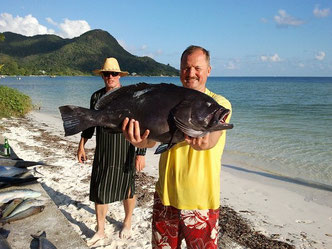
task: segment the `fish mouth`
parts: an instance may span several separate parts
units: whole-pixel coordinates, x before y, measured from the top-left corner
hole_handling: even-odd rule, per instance
[[[230,113],[230,110],[226,109],[219,109],[216,113],[217,117],[219,114],[219,122],[222,124],[227,124],[226,121],[226,120]]]
[[[233,124],[230,124],[226,122],[227,119],[230,114],[230,111],[231,110],[222,108],[216,111],[215,115],[217,117],[218,123],[215,128],[218,130],[221,128],[221,130],[227,129],[231,129],[233,128]]]

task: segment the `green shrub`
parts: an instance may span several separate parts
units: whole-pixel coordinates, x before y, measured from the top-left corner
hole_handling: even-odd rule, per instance
[[[33,107],[32,102],[30,97],[22,93],[15,89],[5,86],[0,86],[0,118],[7,117],[21,117],[28,113],[28,112],[32,110]]]

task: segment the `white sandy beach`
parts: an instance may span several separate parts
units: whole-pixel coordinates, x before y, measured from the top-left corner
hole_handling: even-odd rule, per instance
[[[289,182],[252,169],[245,169],[237,163],[235,159],[228,158],[226,153],[223,159],[221,193],[221,205],[230,207],[250,222],[252,229],[269,237],[292,244],[297,248],[317,248],[328,249],[332,248],[332,192]],[[93,139],[87,143],[89,160],[83,165],[78,163],[76,159],[76,152],[79,139],[79,135],[64,138],[61,117],[53,117],[33,111],[26,119],[0,119],[0,127],[3,137],[9,138],[10,145],[17,155],[24,160],[41,161],[60,167],[37,167],[40,182],[52,199],[72,225],[74,229],[84,240],[92,236],[96,225],[93,203],[89,202],[89,183],[93,153],[94,143]],[[109,205],[109,214],[107,218],[106,231],[108,238],[103,245],[97,245],[91,248],[151,248],[151,212],[152,200],[144,197],[154,192],[154,178],[146,178],[148,182],[136,189],[145,192],[144,196],[138,200],[133,219],[132,236],[130,240],[120,240],[118,234],[124,214],[122,204],[118,202]],[[154,155],[152,150],[148,150],[146,158],[147,165],[143,172],[151,176],[158,176],[158,156]],[[234,243],[233,248],[249,248]]]

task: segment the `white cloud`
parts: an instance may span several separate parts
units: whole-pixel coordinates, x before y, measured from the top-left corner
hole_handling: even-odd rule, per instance
[[[320,61],[324,60],[326,54],[324,53],[326,52],[321,51],[319,52],[318,53],[315,57],[316,59]]]
[[[91,29],[88,23],[84,20],[73,20],[65,19],[63,23],[58,24],[50,18],[46,18],[46,21],[50,24],[56,27],[58,31],[57,32],[53,29],[48,28],[45,26],[40,24],[38,20],[30,14],[24,17],[18,16],[14,17],[10,14],[6,13],[2,13],[0,16],[0,32],[8,31],[28,36],[33,36],[39,34],[55,34],[64,38],[71,38],[79,36],[84,33]]]
[[[64,23],[61,23],[58,25],[60,29],[60,36],[64,37],[65,38],[71,38],[79,36],[84,33],[90,30],[92,30],[91,29],[88,23],[84,20],[72,20],[66,19],[65,18]]]
[[[314,11],[313,9],[313,13],[316,17],[321,18],[327,17],[330,13],[330,9],[328,8],[323,9],[319,9],[319,7],[320,6],[316,5]]]
[[[274,16],[274,19],[278,26],[282,27],[295,26],[299,26],[303,24],[304,22],[301,20],[291,16],[287,14],[285,10],[280,10],[278,11],[279,15]]]
[[[279,55],[277,54],[273,54],[275,55],[269,56],[264,55],[260,56],[260,60],[263,62],[279,62],[283,60],[279,57]]]
[[[28,36],[31,36],[39,34],[53,34],[55,33],[53,29],[49,29],[46,27],[40,24],[39,23],[37,19],[31,15],[26,15],[28,16],[22,17],[18,16],[14,17],[10,14],[6,13],[2,13],[0,16],[0,32],[3,32],[8,31]]]
[[[270,60],[273,62],[277,62],[281,61],[281,59],[278,54],[274,54],[274,55],[270,57]]]
[[[154,59],[158,57],[163,55],[163,50],[159,49],[155,51],[146,51],[144,49],[141,53],[142,56],[146,56],[150,57]]]

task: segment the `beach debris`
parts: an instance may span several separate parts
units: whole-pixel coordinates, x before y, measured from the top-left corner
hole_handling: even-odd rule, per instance
[[[59,107],[63,121],[65,136],[73,135],[90,127],[97,126],[102,126],[111,132],[122,133],[122,122],[126,117],[139,121],[141,130],[143,133],[146,129],[150,130],[149,138],[162,143],[157,149],[155,153],[158,154],[167,150],[177,143],[184,140],[184,134],[194,137],[198,137],[203,136],[209,132],[220,130],[232,129],[233,125],[225,122],[231,111],[221,106],[211,97],[201,92],[191,89],[165,83],[155,84],[140,83],[138,84],[121,87],[104,95],[97,103],[94,110],[76,106],[68,105]]]
[[[252,215],[254,214],[254,212],[249,210],[239,210],[240,213],[246,213]]]
[[[38,248],[41,249],[56,249],[56,248],[46,237],[46,232],[44,231],[39,235],[31,235],[34,239],[38,240],[39,245]]]
[[[31,189],[13,189],[15,190],[1,191],[0,194],[0,203],[6,203],[14,199],[21,198],[25,199],[30,198],[36,198],[42,195],[41,194],[41,193],[37,191],[35,191]]]
[[[279,234],[271,234],[270,238],[271,237],[273,239],[279,239],[281,235]]]
[[[311,220],[310,220],[297,220],[294,222],[298,223],[311,224],[315,222]]]
[[[10,157],[11,153],[11,148],[10,146],[7,138],[5,138],[3,147],[4,151],[3,155],[7,157]]]
[[[33,206],[13,216],[0,219],[0,223],[4,224],[13,222],[19,220],[24,219],[31,216],[39,213],[43,211],[45,207],[44,205],[40,206]]]
[[[230,244],[230,241],[239,245],[244,246],[244,248],[256,248],[254,249],[262,248],[285,249],[295,249],[295,246],[282,241],[276,240],[279,234],[275,234],[270,238],[258,232],[251,228],[250,224],[238,214],[232,208],[225,206],[221,206],[220,209],[219,219],[220,233],[220,238],[218,248],[227,248],[227,244]],[[234,248],[233,246],[229,248]]]

